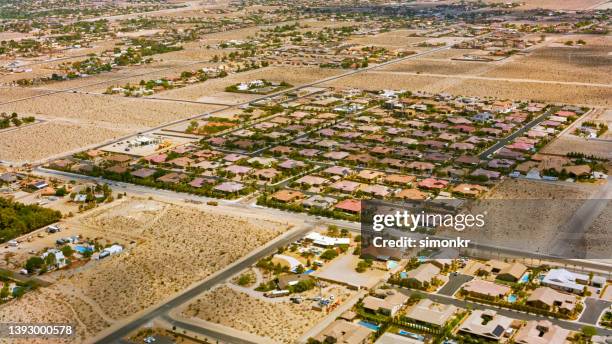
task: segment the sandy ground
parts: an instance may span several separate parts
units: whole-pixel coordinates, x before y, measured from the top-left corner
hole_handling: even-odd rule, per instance
[[[24,88],[4,87],[0,87],[0,104],[7,102],[29,97],[47,93],[50,91],[31,88]]]
[[[4,323],[45,323],[68,324],[75,326],[75,336],[64,339],[41,339],[29,338],[8,340],[4,338],[0,339],[0,343],[8,343],[15,344],[20,343],[29,344],[68,343],[83,342],[109,325],[109,322],[99,315],[91,305],[79,298],[59,292],[56,286],[48,288],[42,288],[26,294],[20,299],[5,304],[0,307],[0,321]]]
[[[84,236],[106,238],[108,243],[118,242],[125,247],[124,252],[98,261],[93,261],[72,270],[64,270],[48,274],[45,278],[55,281],[53,286],[26,294],[24,298],[0,306],[0,319],[15,321],[32,322],[56,321],[77,324],[77,343],[92,336],[112,323],[163,300],[224,267],[287,230],[287,226],[275,222],[202,211],[191,205],[180,205],[138,198],[126,198],[83,215],[69,220],[62,226],[71,228],[57,235],[69,235],[75,231]],[[39,240],[50,242],[56,237],[48,236]]]
[[[612,227],[609,225],[612,218],[612,201],[608,201],[608,204],[595,220],[587,232],[585,237],[587,248],[587,252],[590,256],[608,259],[608,262],[612,262],[612,254],[610,251],[610,247],[612,235]],[[610,297],[612,300],[612,292],[610,292]]]
[[[554,0],[529,0],[520,2],[525,5],[519,6],[519,9],[532,9],[539,8],[557,10],[582,10],[591,8],[598,5],[607,2],[602,0],[566,0],[562,1]],[[492,0],[487,0],[487,2],[496,2],[498,1]]]
[[[552,46],[545,47],[537,49],[527,56],[516,59],[491,71],[483,76],[518,78],[525,78],[543,80],[568,81],[575,81],[591,83],[605,83],[609,84],[611,80],[608,72],[610,61],[609,55],[612,51],[612,39],[605,36],[601,37],[595,36],[570,35],[559,37],[551,37]],[[565,41],[576,41],[580,39],[586,40],[586,45],[569,47],[562,45]],[[560,46],[554,42],[560,42]]]
[[[125,131],[89,126],[85,126],[56,122],[46,122],[25,127],[21,129],[0,133],[0,160],[5,160],[20,163],[37,161],[55,156],[56,155],[125,135]]]
[[[349,39],[347,42],[356,44],[380,46],[393,49],[402,48],[406,49],[412,47],[413,44],[423,42],[430,38],[424,37],[409,37],[410,30],[395,30],[391,31],[370,36],[363,36]]]
[[[70,120],[81,123],[101,125],[110,124],[122,129],[129,129],[136,131],[155,126],[168,122],[204,113],[219,108],[211,105],[194,104],[148,100],[112,96],[72,93],[59,93],[42,97],[33,100],[23,101],[0,106],[0,111],[10,112],[14,111],[24,115],[45,116]]]
[[[313,326],[325,316],[325,312],[311,310],[310,303],[306,301],[301,304],[294,304],[288,301],[280,302],[269,302],[262,299],[252,297],[244,293],[233,290],[224,285],[204,294],[188,306],[183,315],[189,317],[195,317],[275,340],[284,343],[294,343],[306,331]],[[337,299],[344,300],[348,299],[353,292],[339,286],[334,286],[326,291],[334,295]],[[317,294],[319,290],[311,290],[301,295],[313,297]]]
[[[544,148],[543,153],[559,154],[564,155],[570,152],[579,152],[604,158],[612,159],[611,143],[606,141],[590,140],[566,133]]]
[[[485,214],[485,226],[481,228],[472,227],[461,232],[462,238],[472,239],[476,242],[515,248],[526,251],[535,252],[541,252],[557,235],[559,227],[566,223],[574,213],[597,187],[593,185],[575,184],[563,184],[509,179],[495,186],[487,197],[488,201],[482,201],[468,210],[470,214]],[[458,235],[456,231],[447,230],[441,233]]]
[[[457,61],[453,60],[443,60],[423,58],[422,59],[410,60],[393,64],[380,68],[379,70],[398,72],[405,72],[445,74],[468,74],[489,64],[485,62]]]

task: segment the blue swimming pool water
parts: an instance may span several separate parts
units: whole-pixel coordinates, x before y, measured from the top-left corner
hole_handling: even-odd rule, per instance
[[[407,331],[403,330],[399,330],[398,333],[400,335],[412,338],[420,341],[424,341],[425,340],[424,336],[420,335]]]
[[[517,301],[517,296],[512,294],[513,295],[509,295],[508,298],[508,302],[513,303]]]
[[[398,264],[398,262],[390,260],[388,261],[387,262],[387,267],[389,270],[393,270],[393,269],[397,268]]]
[[[76,251],[82,254],[83,253],[87,251],[93,251],[93,249],[92,248],[87,246],[78,245],[76,246],[75,247],[75,251]]]
[[[427,257],[425,256],[419,256],[418,259],[419,262],[425,262],[427,259]]]
[[[519,283],[527,283],[529,280],[530,275],[531,274],[527,273],[523,275],[519,281]]]
[[[380,327],[372,323],[362,320],[361,320],[357,323],[360,325],[374,331],[378,331]]]
[[[400,277],[403,279],[408,277],[407,273],[405,272],[400,272]]]
[[[312,273],[316,270],[310,269],[306,271],[302,274],[306,274],[307,275]]]

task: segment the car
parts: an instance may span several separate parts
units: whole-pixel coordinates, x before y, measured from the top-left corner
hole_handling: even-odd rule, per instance
[[[143,339],[144,343],[145,343],[149,344],[154,342],[156,341],[155,337],[151,336],[149,336]]]

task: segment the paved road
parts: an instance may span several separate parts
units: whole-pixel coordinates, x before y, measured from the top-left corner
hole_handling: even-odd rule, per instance
[[[189,323],[178,320],[175,319],[166,314],[165,314],[160,317],[171,325],[176,327],[177,332],[180,332],[180,330],[187,330],[187,331],[211,338],[215,338],[223,343],[240,344],[257,344],[257,343],[241,338],[236,337],[229,334],[220,332]]]
[[[609,309],[612,304],[611,302],[605,300],[597,299],[591,297],[585,298],[585,310],[579,319],[579,322],[597,325],[599,318],[604,310]]]
[[[427,297],[436,302],[443,304],[452,304],[458,307],[484,310],[490,309],[494,309],[498,314],[512,318],[528,321],[531,320],[548,320],[554,324],[573,331],[580,331],[583,326],[593,324],[583,323],[579,321],[570,321],[526,313],[508,309],[500,308],[462,300],[455,299],[451,297],[437,294],[427,294]],[[596,327],[598,335],[612,336],[612,330],[600,327]],[[395,288],[405,295],[410,295],[415,292],[415,291],[404,288]]]
[[[245,259],[216,275],[204,281],[195,287],[184,292],[171,300],[152,309],[140,317],[115,330],[111,333],[95,341],[95,343],[118,343],[122,338],[155,318],[164,315],[170,310],[196,297],[203,292],[208,290],[248,267],[254,264],[260,259],[274,252],[280,246],[286,245],[304,236],[306,232],[310,231],[312,227],[307,225],[302,228],[294,231],[289,235],[267,246],[263,249],[252,254]]]
[[[449,296],[453,296],[461,287],[465,283],[470,281],[474,278],[472,276],[461,274],[455,275],[450,275],[449,280],[438,292],[438,294]]]
[[[506,137],[500,140],[495,144],[480,154],[479,157],[481,159],[486,159],[488,156],[518,137],[523,135],[526,132],[540,123],[545,120],[546,117],[550,114],[551,110],[546,111],[540,116],[534,119],[523,127]]]

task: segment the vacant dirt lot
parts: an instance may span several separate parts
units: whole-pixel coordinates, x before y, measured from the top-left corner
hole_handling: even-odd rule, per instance
[[[169,203],[139,198],[125,198],[97,209],[88,214],[67,220],[61,227],[72,229],[60,235],[80,234],[84,237],[99,238],[101,244],[118,242],[124,246],[124,252],[104,259],[90,262],[75,269],[62,270],[49,274],[44,277],[55,282],[52,286],[26,294],[24,298],[0,306],[0,321],[47,322],[60,322],[77,324],[77,343],[91,337],[114,322],[161,301],[233,262],[254,249],[268,242],[288,229],[287,225],[272,222],[253,217],[236,217],[216,208],[214,213],[200,209],[192,205]]]
[[[84,147],[90,145],[103,142],[107,140],[124,135],[128,132],[117,130],[113,130],[101,127],[85,126],[56,122],[48,122],[46,123],[36,124],[16,130],[0,133],[0,159],[18,163],[33,162],[51,157],[66,152]]]
[[[612,105],[612,88],[608,87],[600,87],[568,85],[537,83],[521,82],[511,82],[496,80],[464,80],[463,82],[449,88],[442,87],[434,92],[440,92],[445,91],[453,94],[470,96],[491,97],[502,99],[517,99],[532,100],[546,102],[556,102],[568,104],[608,106]]]
[[[69,120],[79,123],[102,125],[114,125],[119,129],[131,130],[136,131],[159,125],[168,122],[207,112],[219,108],[214,106],[197,104],[191,104],[163,101],[146,100],[122,97],[73,93],[60,93],[38,98],[34,101],[22,101],[0,106],[0,112],[16,112],[23,115],[44,116]]]
[[[216,323],[271,339],[277,342],[288,343],[293,343],[306,331],[313,326],[325,316],[324,312],[312,310],[310,303],[305,301],[301,304],[294,304],[289,301],[277,302],[268,301],[250,296],[223,285],[205,294],[189,305],[183,314],[188,317],[195,317],[207,321]],[[344,287],[334,286],[325,291],[335,295],[336,299],[345,300],[353,294]],[[303,293],[312,297],[319,292],[313,290]]]
[[[69,282],[97,303],[108,316],[117,319],[132,314],[184,289],[192,283],[204,278],[234,261],[277,236],[286,230],[286,226],[261,220],[233,217],[216,213],[209,213],[187,206],[181,206],[153,201],[131,200],[100,213],[95,213],[85,220],[85,224],[99,229],[101,233],[120,233],[134,237],[135,245],[128,253],[100,261],[94,268],[76,274],[68,278]]]
[[[469,209],[472,214],[486,214],[484,227],[480,228],[472,227],[461,232],[461,236],[479,243],[512,248],[533,252],[542,252],[556,236],[560,227],[566,223],[589,195],[596,190],[596,186],[580,184],[560,184],[523,180],[512,180],[504,180],[487,195],[487,201],[480,202]],[[457,232],[451,229],[443,232],[447,236],[456,236]],[[529,240],[525,241],[526,236]]]
[[[445,61],[426,59],[420,59],[410,60],[393,64],[380,68],[379,70],[398,72],[432,73],[439,74],[470,74],[488,65],[487,63],[481,62],[458,61],[450,60],[443,60]]]
[[[610,56],[612,49],[612,40],[608,37],[578,36],[574,35],[555,38],[550,41],[562,43],[537,49],[528,56],[517,58],[483,75],[485,76],[515,78],[524,78],[542,80],[569,81],[576,81],[588,83],[595,83],[610,84],[609,72]],[[584,39],[587,45],[567,47],[562,44],[567,41],[575,42],[580,39]]]
[[[393,49],[404,48],[411,48],[413,44],[426,41],[428,37],[410,37],[409,35],[411,31],[407,30],[395,30],[370,36],[365,36],[353,38],[348,40],[348,43],[367,45],[374,45]]]

